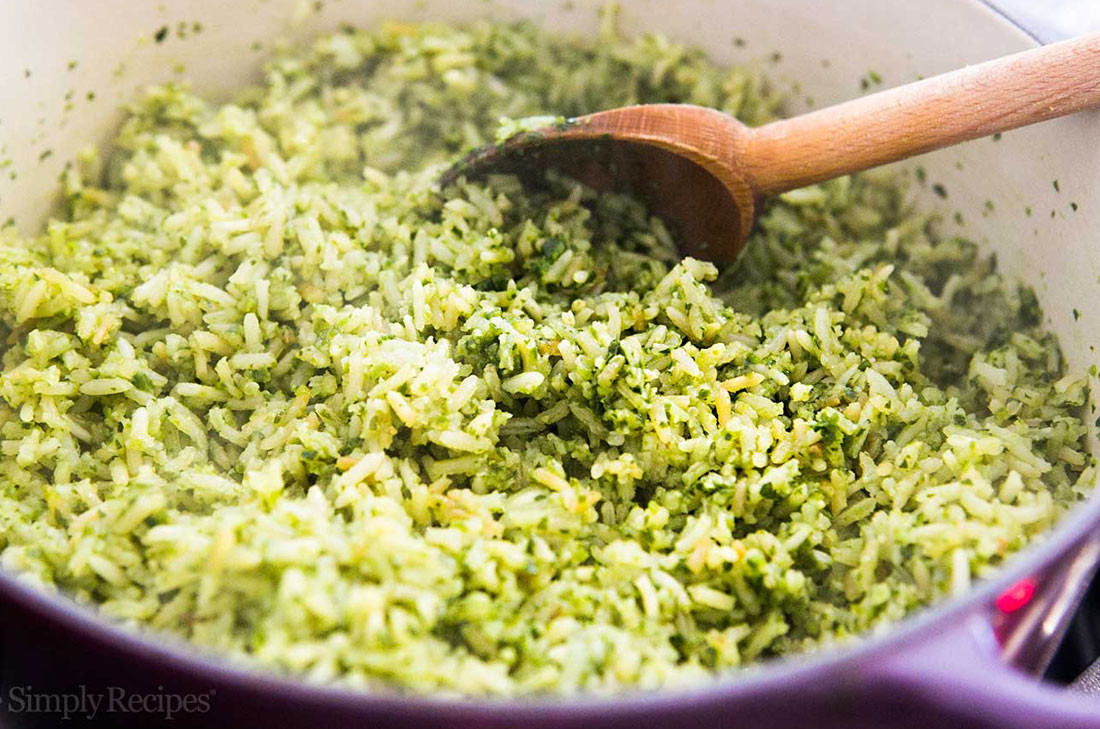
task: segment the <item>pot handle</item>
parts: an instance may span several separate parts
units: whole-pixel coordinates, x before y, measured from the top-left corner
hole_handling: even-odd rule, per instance
[[[1100,536],[1092,535],[1079,546],[1066,567],[1040,581],[1035,578],[1024,579],[980,613],[965,616],[946,630],[921,643],[914,642],[887,662],[878,672],[892,690],[905,692],[912,698],[976,726],[1009,729],[1063,728],[1068,729],[1097,729],[1100,725],[1100,700],[1080,690],[1073,691],[1037,681],[1056,650],[1100,560]]]

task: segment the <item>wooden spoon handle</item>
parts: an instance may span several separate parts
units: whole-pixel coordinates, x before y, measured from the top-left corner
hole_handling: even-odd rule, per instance
[[[751,130],[741,163],[758,193],[773,194],[909,157],[971,139],[1100,106],[1100,32],[1034,49],[870,95],[805,115],[773,123]]]

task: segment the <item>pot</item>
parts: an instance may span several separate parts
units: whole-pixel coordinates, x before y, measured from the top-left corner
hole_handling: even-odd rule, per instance
[[[999,575],[884,632],[840,648],[772,661],[693,688],[613,696],[503,700],[421,698],[320,686],[242,668],[168,639],[124,631],[60,595],[47,595],[9,574],[0,574],[0,606],[4,633],[1,705],[11,721],[52,726],[60,714],[27,709],[30,695],[105,695],[97,717],[121,724],[163,718],[169,695],[193,699],[173,716],[178,724],[327,725],[339,722],[392,727],[632,727],[642,723],[658,726],[879,727],[1100,727],[1100,703],[1036,681],[1100,555],[1100,501],[1095,496],[1074,509],[1044,540],[1011,559]],[[364,26],[386,19],[459,22],[481,17],[533,19],[550,30],[595,34],[600,0],[427,0],[406,4],[342,0],[303,4],[290,0],[179,0],[170,4],[40,0],[0,4],[0,145],[0,219],[11,217],[26,231],[40,225],[53,197],[58,175],[84,144],[105,141],[120,120],[118,107],[146,84],[183,77],[218,98],[253,80],[275,38],[304,39],[347,23]],[[655,30],[705,49],[719,63],[761,63],[778,83],[792,88],[791,113],[860,94],[862,78],[896,84],[1029,47],[1037,41],[981,0],[853,0],[830,4],[783,0],[680,0],[674,8],[658,0],[623,1],[622,28],[626,33]],[[1001,270],[1034,286],[1073,371],[1086,370],[1100,341],[1100,147],[1095,143],[1100,115],[1073,117],[926,156],[902,167],[923,168],[928,187],[913,186],[918,203],[944,210],[943,231],[972,237],[996,254]]]

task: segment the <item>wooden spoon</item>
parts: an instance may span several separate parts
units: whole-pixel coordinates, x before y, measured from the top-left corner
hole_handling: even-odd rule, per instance
[[[442,183],[492,172],[514,172],[530,180],[543,178],[546,168],[553,167],[597,189],[629,190],[645,198],[652,211],[671,223],[684,254],[717,262],[732,261],[744,246],[763,196],[772,195],[987,135],[1100,106],[1100,33],[1034,49],[888,90],[797,117],[751,129],[724,112],[692,105],[666,104],[639,105],[600,112],[541,129],[519,133],[500,144],[476,149],[444,174]]]

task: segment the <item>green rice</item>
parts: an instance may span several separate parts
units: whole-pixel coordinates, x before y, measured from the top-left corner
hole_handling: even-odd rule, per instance
[[[1081,413],[1087,381],[1065,372],[1056,340],[1043,330],[1034,292],[1000,275],[969,241],[935,235],[932,217],[909,208],[897,179],[864,174],[793,192],[769,203],[742,259],[727,270],[678,256],[671,234],[635,200],[592,192],[555,176],[537,193],[504,176],[440,191],[435,181],[449,160],[492,137],[500,117],[567,116],[628,103],[678,101],[721,108],[754,125],[774,117],[781,102],[753,71],[715,68],[699,52],[653,36],[623,41],[606,28],[598,43],[550,38],[530,26],[390,27],[338,33],[271,61],[263,84],[222,105],[176,85],[153,88],[132,109],[102,165],[91,151],[64,178],[64,212],[33,239],[0,232],[0,332],[6,342],[0,379],[0,543],[3,567],[129,626],[165,631],[226,656],[316,680],[458,694],[552,693],[685,684],[769,656],[801,651],[889,624],[988,575],[1057,520],[1093,482]]]

